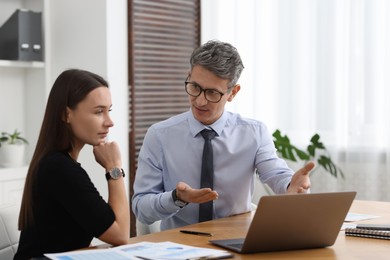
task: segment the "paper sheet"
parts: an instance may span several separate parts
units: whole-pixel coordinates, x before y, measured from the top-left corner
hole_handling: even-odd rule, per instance
[[[362,214],[349,212],[346,217],[345,220],[345,222],[351,222],[365,220],[376,218],[380,217],[379,216],[366,214]]]
[[[151,243],[153,242],[139,242],[141,243],[132,244],[106,249],[94,249],[51,254],[45,254],[46,257],[55,260],[108,260],[106,259],[115,260],[124,260],[131,259],[136,260],[145,259],[177,260],[182,259],[190,260],[203,259],[220,259],[233,257],[233,255],[226,251],[214,249],[195,247],[185,245],[171,242]]]

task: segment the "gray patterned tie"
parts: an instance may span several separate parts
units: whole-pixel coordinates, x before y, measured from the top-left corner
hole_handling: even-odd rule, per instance
[[[215,136],[216,133],[213,130],[205,129],[201,131],[201,134],[205,140],[202,159],[201,180],[201,188],[209,188],[213,189],[213,176],[214,172],[213,167],[213,151],[211,141]],[[199,222],[207,221],[212,219],[213,211],[213,200],[205,203],[199,204]]]

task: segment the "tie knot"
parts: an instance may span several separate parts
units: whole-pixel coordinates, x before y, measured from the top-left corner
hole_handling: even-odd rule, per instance
[[[215,130],[205,129],[200,132],[204,139],[206,140],[210,140],[214,138],[216,134],[214,131]]]

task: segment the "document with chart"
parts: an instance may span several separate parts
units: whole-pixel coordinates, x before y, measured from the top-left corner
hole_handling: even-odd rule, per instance
[[[115,260],[139,260],[141,259],[146,260],[150,259],[173,260],[188,259],[192,260],[203,259],[215,259],[230,258],[234,256],[227,251],[208,248],[195,247],[171,242],[162,242],[158,243],[146,242],[142,242],[138,243],[104,249],[91,249],[76,251],[61,253],[49,254],[45,254],[46,257],[55,260],[108,260],[106,259]]]

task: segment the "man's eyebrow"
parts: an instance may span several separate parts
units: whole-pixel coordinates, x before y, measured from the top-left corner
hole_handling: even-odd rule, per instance
[[[192,83],[202,88],[203,89],[216,89],[212,87],[211,88],[205,87],[201,85],[195,81],[189,81]]]

